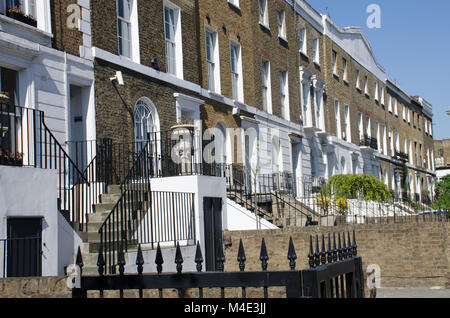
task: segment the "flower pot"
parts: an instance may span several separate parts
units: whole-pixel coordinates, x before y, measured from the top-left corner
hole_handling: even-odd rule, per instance
[[[7,11],[7,13],[6,15],[11,18],[16,20],[34,27],[37,27],[37,21],[34,19],[26,16],[17,12],[11,11]]]
[[[8,95],[4,94],[0,94],[0,103],[6,103],[10,101],[10,97]]]

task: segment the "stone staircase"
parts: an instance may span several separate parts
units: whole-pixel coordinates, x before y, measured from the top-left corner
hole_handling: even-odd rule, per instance
[[[81,247],[81,251],[84,265],[83,270],[83,274],[88,275],[98,275],[97,262],[98,256],[98,252],[100,245],[100,236],[98,232],[100,228],[120,198],[121,194],[120,186],[116,185],[110,185],[107,189],[107,193],[100,195],[100,203],[94,205],[94,213],[88,216],[88,221],[87,232],[84,236],[84,241]],[[125,259],[128,263],[127,257],[128,259],[127,253],[125,253]],[[117,261],[117,251],[114,256]],[[75,261],[76,256],[75,254],[74,259]]]
[[[272,211],[274,211],[274,224],[282,228],[293,226],[303,227],[309,225],[314,225],[320,223],[320,216],[314,211],[294,198],[289,196],[278,193],[277,195],[272,194]]]

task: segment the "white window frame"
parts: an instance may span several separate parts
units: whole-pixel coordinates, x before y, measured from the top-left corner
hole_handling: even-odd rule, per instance
[[[350,110],[349,105],[345,105],[344,108],[344,117],[345,115],[344,122],[345,129],[344,129],[346,136],[345,140],[348,142],[351,142],[351,133],[350,114]]]
[[[266,60],[267,59],[262,59],[261,62],[261,74],[262,96],[262,104],[263,110],[270,114],[272,114],[272,110],[271,89],[271,78],[270,61]]]
[[[299,32],[299,39],[300,53],[304,54],[303,55],[307,56],[307,31],[306,27],[302,26],[301,25]]]
[[[209,27],[205,27],[205,55],[207,67],[207,74],[208,90],[221,95],[220,65],[220,60],[218,40],[218,35],[217,31]],[[210,60],[208,60],[208,43],[211,42],[210,45]],[[211,67],[213,69],[211,72]]]
[[[381,142],[381,136],[380,123],[378,122],[376,122],[376,133],[378,144],[378,152],[382,153]]]
[[[239,102],[244,102],[243,82],[242,69],[242,48],[240,44],[234,41],[230,41],[230,67],[232,79],[231,78],[232,88],[232,98]],[[234,57],[234,64],[235,68],[233,71],[233,65],[232,61]]]
[[[360,73],[359,69],[356,69],[356,88],[359,89],[360,89]]]
[[[343,80],[346,81],[347,81],[347,60],[344,58],[342,58],[343,64],[342,62],[343,70]]]
[[[286,14],[285,10],[277,10],[278,31],[278,36],[284,40],[287,41],[287,37],[286,20]],[[281,18],[281,22],[280,20]]]
[[[368,95],[369,97],[368,82],[368,77],[369,76],[365,75],[364,80],[364,91],[365,95]]]
[[[259,8],[259,23],[265,27],[269,29],[268,9],[268,1],[266,0],[258,0]]]
[[[379,101],[379,86],[378,81],[375,81],[374,88],[374,99],[377,101]]]
[[[383,127],[382,132],[383,130],[383,153],[384,155],[388,155],[388,151],[387,136],[387,128],[384,124],[382,127]]]
[[[228,2],[237,8],[240,8],[239,4],[239,0],[228,0]]]
[[[392,107],[392,98],[390,94],[388,94],[388,110],[391,114],[393,112]]]
[[[320,45],[319,38],[314,38],[313,41],[313,62],[318,65],[320,65]]]
[[[395,135],[395,150],[398,152],[400,152],[400,137],[398,132],[396,132]]]
[[[406,109],[405,105],[401,103],[402,113],[402,117],[405,122],[407,118],[406,117]]]
[[[181,10],[178,6],[166,0],[164,2],[163,18],[164,24],[165,43],[166,65],[166,72],[175,76],[183,80],[183,60],[182,39],[181,16]],[[173,39],[171,34],[168,38],[165,25],[166,21],[165,12],[166,8],[173,11]],[[172,44],[174,48],[173,56],[172,58],[168,55],[167,48],[168,43]],[[170,65],[172,59],[174,64],[175,65]]]
[[[332,51],[332,67],[333,75],[338,76],[337,63],[337,52],[333,50]]]
[[[393,102],[394,106],[394,115],[397,116],[398,116],[398,103],[396,98],[393,98],[394,104]]]
[[[371,121],[370,117],[366,116],[365,134],[366,135],[370,138],[371,138]]]
[[[384,107],[385,103],[385,90],[384,86],[381,86],[381,90],[380,99],[381,105],[383,105]]]
[[[342,131],[340,113],[340,105],[338,100],[335,100],[334,107],[335,113],[336,131],[336,136],[340,139],[342,139]]]
[[[122,57],[129,59],[136,63],[140,63],[139,40],[138,14],[137,11],[137,0],[116,0],[117,12],[117,18],[118,50],[118,54]],[[120,22],[128,24],[130,33],[129,36],[129,55],[125,55],[120,50],[120,43],[123,37],[120,36],[119,31],[119,24]],[[119,2],[121,1],[130,3],[130,15],[128,18],[119,16]]]
[[[359,141],[363,140],[364,136],[364,132],[363,119],[363,115],[360,111],[358,114],[358,121],[359,137]]]
[[[407,112],[407,120],[410,125],[411,122],[411,117],[410,113],[411,115],[411,111],[408,107]]]
[[[290,120],[290,116],[289,97],[289,87],[288,72],[281,69],[280,74],[280,95],[281,111],[281,117],[287,120]]]

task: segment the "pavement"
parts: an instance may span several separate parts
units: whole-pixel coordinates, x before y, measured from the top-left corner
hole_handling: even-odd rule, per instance
[[[441,287],[407,288],[402,288],[383,288],[377,289],[377,294],[376,298],[450,298],[450,288]]]

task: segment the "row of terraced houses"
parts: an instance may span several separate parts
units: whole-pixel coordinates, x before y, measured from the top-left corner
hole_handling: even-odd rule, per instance
[[[36,237],[39,252],[27,257],[39,260],[32,269],[15,272],[13,263],[1,267],[4,276],[32,274],[53,275],[62,274],[79,245],[85,253],[121,243],[132,246],[137,242],[148,244],[150,256],[154,244],[181,241],[187,250],[198,240],[207,251],[211,269],[218,244],[223,244],[219,229],[242,229],[255,227],[254,211],[260,210],[262,228],[275,228],[282,225],[266,214],[263,202],[257,208],[247,194],[257,193],[263,185],[270,212],[274,210],[272,189],[287,189],[289,199],[282,196],[275,198],[284,201],[309,196],[331,176],[342,174],[370,174],[382,180],[397,198],[425,202],[433,198],[435,174],[433,146],[432,105],[422,97],[411,95],[387,77],[385,70],[377,61],[368,40],[359,27],[338,27],[329,16],[318,13],[304,0],[54,0],[0,0],[1,141],[0,192],[0,248],[9,253],[12,239]],[[317,218],[309,206],[301,206],[293,212]],[[181,155],[181,162],[173,163],[173,152]]]

